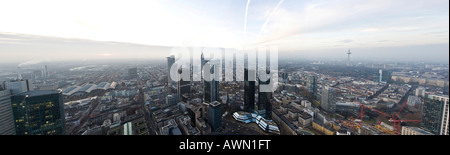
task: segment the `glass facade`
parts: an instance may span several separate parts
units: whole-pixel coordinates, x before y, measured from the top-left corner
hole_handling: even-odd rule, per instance
[[[263,110],[264,110],[264,118],[270,120],[272,119],[272,107],[271,103],[272,93],[270,92],[258,92],[258,111]],[[259,86],[262,85],[267,85],[270,83],[270,79],[266,80],[268,81],[263,81],[259,80]]]
[[[247,112],[252,112],[254,111],[255,97],[256,88],[255,81],[249,81],[249,71],[248,69],[244,69],[244,110]]]
[[[219,102],[215,101],[209,105],[208,113],[209,117],[208,119],[209,123],[214,131],[218,131],[222,126],[222,115],[221,110],[222,112],[221,104]]]
[[[42,90],[38,91],[27,92],[12,96],[11,98],[16,131],[16,135],[59,135],[64,134],[64,124],[65,124],[63,108],[62,97],[59,91],[53,90]]]
[[[441,101],[433,99],[425,98],[422,114],[422,121],[421,126],[434,134],[439,135],[441,131],[442,121],[444,109],[444,101]]]
[[[309,92],[313,94],[316,94],[317,92],[317,85],[316,80],[317,82],[317,77],[315,76],[309,76],[308,75],[307,80],[306,86]]]

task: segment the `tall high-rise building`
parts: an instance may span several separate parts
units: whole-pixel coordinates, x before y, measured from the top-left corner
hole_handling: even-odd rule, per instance
[[[190,96],[190,85],[191,85],[190,81],[186,80],[186,81],[181,78],[180,79],[177,83],[177,92],[178,96],[182,98],[187,97],[189,98]],[[182,74],[182,70],[181,67],[178,71],[180,76]]]
[[[322,90],[321,99],[321,105],[320,105],[324,110],[328,112],[333,113],[335,112],[336,102],[336,93],[334,89],[335,88],[330,87],[326,87]]]
[[[288,80],[288,73],[287,72],[283,72],[281,73],[282,77],[282,82],[286,84]]]
[[[210,77],[213,79],[209,80],[204,80],[204,102],[210,103],[214,101],[220,101],[219,90],[219,82],[217,79]],[[211,76],[215,76],[219,74],[218,71],[215,70],[216,67],[214,66],[219,65],[217,62],[218,61],[205,60],[205,65],[209,64]],[[208,73],[204,73],[204,75],[206,74]],[[208,63],[209,62],[211,63]]]
[[[44,69],[45,73],[45,77],[48,77],[49,76],[48,69],[47,65],[45,65],[45,71]]]
[[[204,55],[202,51],[201,56],[201,67],[200,65],[201,72],[201,76],[203,80],[203,68],[206,62],[205,61]]]
[[[15,135],[15,127],[13,115],[11,100],[10,95],[11,95],[10,90],[5,90],[1,88],[0,89],[0,135]]]
[[[30,91],[34,90],[33,89],[30,82],[27,80],[16,80],[12,81],[5,81],[3,84],[5,89],[10,90],[11,90],[11,94],[14,95],[25,92]]]
[[[246,67],[244,70],[244,110],[248,112],[252,112],[254,111],[255,99],[256,88],[255,81],[250,81],[249,79],[249,72],[256,72],[253,70],[248,70]],[[250,74],[254,74],[255,73],[250,73]]]
[[[268,79],[267,81],[263,81],[259,79],[258,82],[259,91],[258,94],[258,111],[264,110],[264,118],[270,120],[272,119],[272,107],[271,102],[272,96],[272,92],[261,92],[261,85],[266,85],[270,84],[270,80],[272,79]],[[271,71],[267,70],[267,74],[271,73],[269,72]]]
[[[18,94],[11,97],[13,114],[15,122],[15,129],[17,135],[61,135],[65,133],[65,121],[63,105],[61,92],[56,90],[40,90],[36,91],[31,91]]]
[[[221,129],[222,125],[222,112],[221,103],[216,101],[214,101],[210,103],[208,109],[208,121],[211,126],[213,130],[213,131],[217,131]]]
[[[315,94],[317,93],[317,76],[311,75],[312,76],[308,76],[307,79],[306,86],[309,92],[314,95]]]
[[[422,120],[421,127],[422,127],[437,135],[449,135],[449,99],[448,95],[428,95],[428,97],[424,99],[424,104],[422,114]]]

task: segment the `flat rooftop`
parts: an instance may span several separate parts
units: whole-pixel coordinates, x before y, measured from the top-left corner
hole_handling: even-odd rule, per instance
[[[28,94],[28,97],[32,97],[44,95],[47,95],[59,93],[61,92],[58,90],[37,90],[35,91],[24,92],[17,95],[20,96],[27,96]]]

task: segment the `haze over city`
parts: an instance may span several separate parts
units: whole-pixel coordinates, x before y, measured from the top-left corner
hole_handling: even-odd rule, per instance
[[[0,12],[0,50],[2,54],[2,63],[19,63],[67,60],[109,60],[129,58],[154,59],[166,57],[173,46],[194,46],[228,48],[235,48],[265,46],[277,46],[280,52],[280,59],[296,57],[307,60],[345,60],[347,50],[352,49],[352,59],[356,61],[370,60],[417,61],[447,63],[449,53],[449,20],[448,1],[444,0],[401,0],[391,1],[387,0],[365,1],[354,0],[340,1],[297,1],[291,0],[269,1],[209,1],[201,0],[179,1],[167,0],[145,1],[141,0],[123,1],[65,1],[49,0],[37,1],[18,0],[14,1],[1,1]]]

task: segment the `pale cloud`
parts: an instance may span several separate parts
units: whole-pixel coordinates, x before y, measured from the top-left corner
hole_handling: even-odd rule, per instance
[[[354,0],[346,0],[342,1],[330,0],[299,1],[293,0],[259,1],[222,1],[196,0],[182,1],[160,0],[129,0],[125,1],[113,0],[75,0],[71,1],[51,0],[0,0],[0,33],[28,34],[38,36],[46,36],[54,38],[66,38],[57,43],[66,42],[70,43],[70,38],[86,39],[97,41],[119,42],[165,46],[191,46],[194,41],[202,46],[217,47],[238,47],[271,45],[279,47],[281,51],[291,51],[359,48],[404,46],[434,44],[448,44],[449,34],[448,27],[449,20],[448,1],[442,0],[372,0],[368,1]],[[20,38],[4,38],[0,37],[0,43],[4,45],[15,44],[30,44],[30,42],[15,40]],[[116,54],[105,51],[99,51],[91,56],[115,57]],[[41,39],[52,43],[53,39],[47,38]],[[42,43],[35,39],[33,45]]]
[[[444,6],[439,6],[449,2],[441,1],[433,1],[429,3],[405,1],[352,1],[316,1],[306,4],[304,8],[292,9],[285,9],[281,8],[273,16],[263,36],[253,43],[259,45],[279,45],[291,50],[301,50],[320,49],[332,47],[351,46],[355,46],[359,47],[363,46],[370,47],[415,45],[448,43],[448,39],[427,34],[437,30],[443,30],[448,36],[448,5],[446,11]],[[344,45],[336,40],[343,40],[350,38],[355,41]],[[376,39],[381,40],[393,40],[396,42],[387,42],[383,44],[372,42]],[[432,10],[437,7],[441,10]]]

